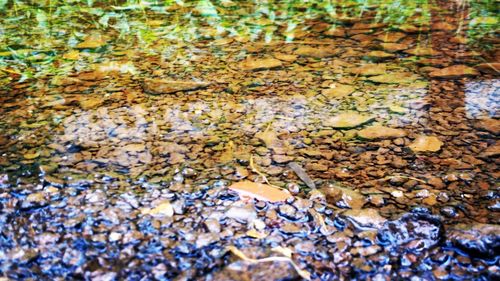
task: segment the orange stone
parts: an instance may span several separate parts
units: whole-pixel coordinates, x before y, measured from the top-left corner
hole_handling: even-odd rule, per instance
[[[232,184],[229,188],[239,193],[240,195],[258,199],[259,200],[273,202],[279,202],[283,201],[292,196],[288,192],[272,186],[271,185],[256,183],[249,181],[243,181]]]

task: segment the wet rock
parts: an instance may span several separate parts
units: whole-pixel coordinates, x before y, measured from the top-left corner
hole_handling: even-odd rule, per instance
[[[162,79],[145,79],[144,82],[143,87],[146,92],[152,94],[170,94],[183,91],[189,91],[207,87],[212,83],[205,82],[183,81],[178,81]]]
[[[287,54],[281,53],[274,53],[274,57],[277,59],[288,62],[293,62],[297,60],[298,56],[296,55]]]
[[[483,151],[480,153],[479,157],[484,158],[489,158],[498,157],[500,154],[500,145],[498,142],[494,142],[496,143],[488,147]]]
[[[429,177],[428,184],[429,184],[438,189],[442,189],[446,187],[446,186],[442,179],[438,177],[431,177],[430,179]]]
[[[298,211],[295,207],[288,204],[282,204],[284,205],[280,205],[278,209],[278,214],[288,220],[293,221],[297,221],[301,220],[305,218],[305,214],[302,212]]]
[[[382,226],[386,220],[385,218],[380,215],[377,209],[364,208],[366,209],[358,209],[348,210],[342,213],[346,218],[358,225],[364,227],[371,227],[378,228]]]
[[[334,87],[329,88],[327,89],[323,89],[321,93],[325,96],[329,98],[341,98],[345,97],[349,95],[355,91],[355,89],[353,86],[341,84],[334,84]]]
[[[286,191],[278,188],[274,186],[247,181],[243,181],[232,184],[229,188],[239,193],[241,196],[254,198],[265,201],[274,202],[279,202],[283,201],[292,196]]]
[[[371,140],[376,139],[389,139],[402,137],[406,136],[406,132],[404,130],[391,128],[383,126],[375,125],[377,126],[371,126],[361,130],[357,133],[358,136],[362,138]]]
[[[14,260],[20,264],[25,264],[36,258],[39,254],[39,252],[35,249],[25,249],[18,247],[17,247],[13,249],[7,254],[8,259]]]
[[[474,127],[478,129],[487,131],[492,133],[496,135],[499,135],[500,133],[500,120],[491,118],[487,118],[477,121],[474,125]]]
[[[104,102],[101,98],[93,97],[88,97],[90,98],[83,99],[79,101],[80,107],[84,110],[88,110],[96,108],[102,105]]]
[[[280,231],[284,234],[301,237],[305,237],[307,235],[308,231],[301,226],[303,225],[292,223],[286,223],[281,226]]]
[[[482,63],[475,66],[475,68],[481,72],[490,74],[499,75],[500,75],[500,63],[498,62],[493,62],[489,63]]]
[[[360,193],[358,191],[334,185],[320,189],[325,194],[327,202],[335,205],[341,208],[345,208],[358,209],[362,208],[366,200],[364,196]]]
[[[429,76],[433,78],[446,79],[452,79],[479,75],[479,73],[476,69],[463,65],[457,65],[453,66],[438,70],[429,73]]]
[[[392,246],[397,247],[402,246],[407,248],[407,249],[420,251],[422,250],[429,249],[439,243],[443,238],[444,231],[442,223],[438,218],[425,213],[411,213],[403,215],[399,220],[387,221],[379,231],[377,237],[380,244],[387,246]]]
[[[148,214],[157,217],[169,217],[173,216],[174,212],[174,210],[171,204],[168,200],[163,200],[159,202],[158,202],[156,206],[152,209],[144,208],[142,211],[143,214]]]
[[[235,261],[214,274],[211,280],[230,281],[253,281],[276,280],[296,280],[300,278],[297,272],[287,261],[274,261],[258,263],[254,263]]]
[[[279,163],[287,163],[292,161],[293,159],[294,158],[289,156],[283,155],[273,155],[272,158],[274,162]]]
[[[338,37],[344,37],[346,36],[346,32],[345,29],[342,28],[337,26],[338,27],[334,27],[324,32],[323,34],[327,36]]]
[[[408,44],[392,43],[381,43],[380,46],[384,51],[391,52],[397,52],[401,51],[406,50],[410,47],[409,46]]]
[[[435,56],[439,54],[439,52],[431,48],[423,47],[418,47],[411,49],[404,52],[406,53],[417,56]]]
[[[444,207],[440,210],[441,214],[449,218],[454,218],[458,216],[458,213],[454,207],[448,206],[446,207]]]
[[[247,223],[257,218],[257,214],[255,210],[252,206],[248,205],[244,207],[238,207],[234,206],[228,209],[225,213],[226,217],[231,218],[243,223]]]
[[[45,196],[45,192],[37,192],[35,193],[29,194],[23,202],[21,207],[24,209],[34,208],[38,208],[46,206],[49,203]]]
[[[349,71],[353,74],[357,75],[368,76],[381,75],[386,74],[387,68],[388,67],[384,64],[367,64],[355,68],[351,68]]]
[[[443,143],[438,138],[434,136],[429,136],[421,135],[416,138],[414,142],[409,145],[409,147],[412,151],[417,152],[436,152],[440,150]]]
[[[272,58],[259,59],[257,58],[247,58],[246,60],[241,63],[239,67],[244,70],[251,71],[270,69],[278,68],[283,66],[283,64],[280,60]]]
[[[212,233],[216,233],[216,234],[221,232],[221,224],[220,224],[218,219],[212,218],[208,218],[204,223],[206,228]]]
[[[316,47],[318,48],[307,46],[301,46],[294,51],[294,53],[300,56],[312,57],[317,58],[324,58],[336,55],[339,52],[332,46]]]
[[[478,257],[498,257],[500,253],[500,225],[484,224],[460,224],[451,228],[448,232],[447,238],[454,246],[458,247],[470,255]]]
[[[106,39],[103,35],[97,33],[93,33],[85,37],[83,42],[81,42],[75,46],[78,49],[96,49],[104,46],[107,44]]]
[[[295,245],[295,251],[301,255],[308,255],[313,254],[316,250],[314,243],[315,242],[309,241],[302,241],[304,242],[299,242],[299,243]]]
[[[394,58],[395,56],[394,54],[385,52],[383,51],[370,51],[369,53],[364,56],[366,58],[370,60],[376,61],[380,61],[391,58]]]
[[[220,237],[214,233],[203,233],[199,235],[198,236],[196,240],[196,245],[195,243],[196,248],[201,248],[207,246],[220,240]]]
[[[385,74],[373,76],[366,78],[366,80],[377,83],[382,84],[410,84],[414,82],[420,78],[418,75],[412,73],[406,72],[398,72],[400,73],[395,73]]]
[[[354,112],[344,112],[346,113],[341,113],[333,117],[327,119],[322,123],[326,126],[335,128],[344,129],[352,128],[360,126],[373,120],[374,118],[373,116],[365,115]]]

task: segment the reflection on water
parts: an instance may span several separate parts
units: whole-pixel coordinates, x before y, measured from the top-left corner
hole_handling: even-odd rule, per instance
[[[499,97],[500,79],[492,79],[494,80],[468,82],[465,86],[465,100],[466,110],[468,117],[473,118],[498,118],[500,115],[500,95]]]
[[[88,1],[2,2],[0,52],[0,272],[13,279],[63,276],[70,279],[247,280],[277,280],[310,275],[313,280],[354,279],[380,280],[405,279],[494,279],[498,274],[498,188],[499,82],[498,21],[493,15],[495,1],[229,1],[116,1],[112,4]],[[265,183],[259,191],[272,187],[295,197],[279,204],[248,199],[226,188],[241,181]],[[287,262],[272,261],[263,269],[260,262],[238,263],[233,258],[248,260],[278,255]],[[288,256],[298,267],[292,268]]]

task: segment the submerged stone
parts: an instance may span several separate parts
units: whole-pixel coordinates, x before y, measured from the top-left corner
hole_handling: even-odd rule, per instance
[[[361,114],[354,112],[344,112],[346,113],[341,113],[324,121],[324,125],[335,128],[344,129],[352,128],[357,127],[374,120],[373,116]]]
[[[378,232],[377,237],[379,244],[391,247],[403,247],[409,250],[422,251],[433,247],[442,241],[444,232],[442,223],[439,218],[425,213],[411,213],[403,215],[399,220],[387,221],[384,225]]]
[[[321,93],[325,96],[332,98],[342,98],[348,96],[356,90],[353,86],[341,84],[335,84],[333,88],[323,89]]]
[[[482,257],[498,257],[500,254],[500,226],[491,224],[460,224],[451,228],[448,233],[448,240],[455,246],[473,256]]]
[[[204,82],[180,81],[169,80],[161,79],[146,79],[143,86],[144,90],[148,93],[153,94],[169,94],[184,91],[189,91],[207,87],[212,83]]]
[[[318,58],[324,58],[333,56],[337,54],[338,52],[339,51],[332,46],[328,46],[318,47],[317,48],[308,46],[302,46],[300,47],[293,52],[296,54],[302,56]]]
[[[388,139],[402,137],[406,136],[406,132],[404,130],[400,129],[396,129],[388,127],[377,125],[373,126],[371,126],[361,130],[358,132],[358,136],[362,138],[371,140],[372,139]]]
[[[280,60],[272,58],[259,59],[255,58],[247,58],[246,60],[240,63],[240,65],[241,69],[249,71],[261,70],[277,68],[283,66],[282,62]]]
[[[442,145],[443,145],[443,142],[438,139],[438,138],[434,136],[429,136],[421,135],[417,137],[413,143],[409,145],[409,147],[412,151],[417,152],[436,152],[440,150]]]
[[[481,72],[486,73],[497,75],[500,75],[500,62],[494,62],[488,63],[488,62],[486,63],[482,63],[475,66],[475,68]]]
[[[429,73],[429,76],[433,78],[447,79],[462,78],[462,77],[475,76],[479,75],[479,72],[475,69],[474,68],[463,65],[457,65],[449,67],[438,70],[433,71]]]

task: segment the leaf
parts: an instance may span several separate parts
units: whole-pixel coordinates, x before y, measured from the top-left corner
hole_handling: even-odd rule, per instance
[[[258,199],[259,200],[273,202],[281,202],[292,196],[289,193],[276,187],[266,184],[255,183],[250,181],[242,181],[233,184],[228,188],[239,193],[240,195]]]

